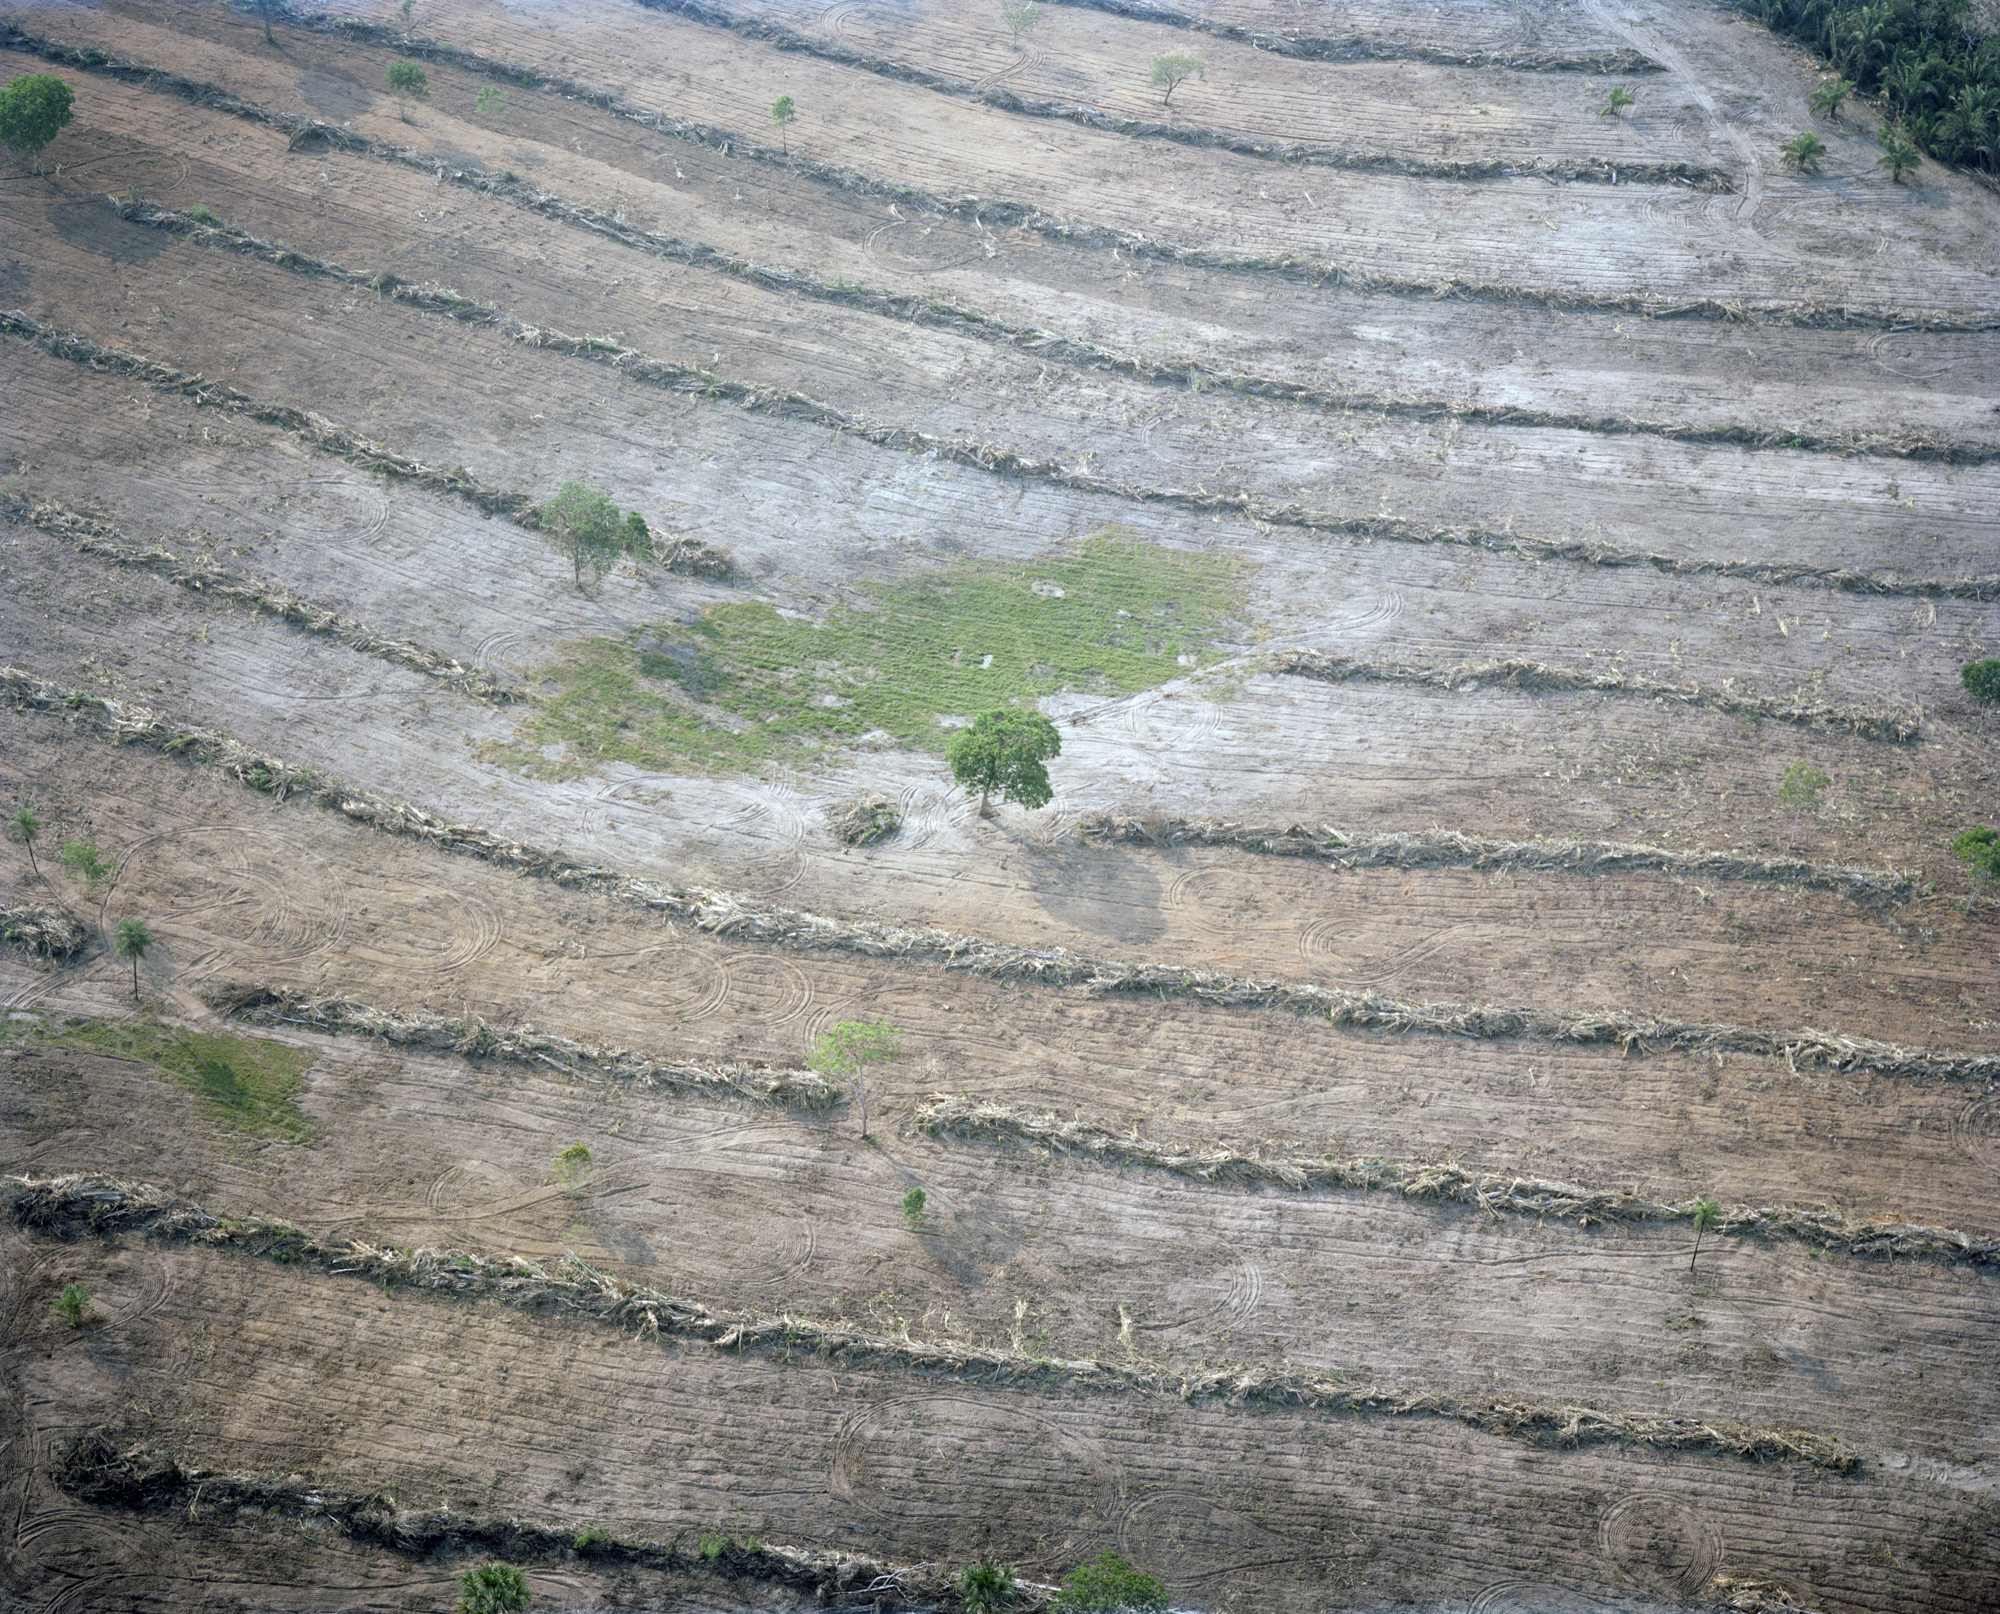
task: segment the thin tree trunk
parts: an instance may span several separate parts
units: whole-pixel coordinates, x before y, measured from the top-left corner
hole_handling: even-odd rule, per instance
[[[1703,1224],[1697,1223],[1697,1238],[1693,1253],[1690,1260],[1690,1272],[1695,1271],[1695,1263],[1698,1257],[1703,1235],[1705,1229]]]

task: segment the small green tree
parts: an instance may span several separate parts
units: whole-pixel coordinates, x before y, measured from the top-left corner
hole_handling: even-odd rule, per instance
[[[1617,117],[1623,109],[1635,105],[1635,98],[1625,86],[1613,86],[1609,92],[1605,103],[1599,110],[1600,117]]]
[[[1965,901],[1968,914],[1986,885],[2000,880],[2000,831],[1984,825],[1966,830],[1952,840],[1951,851],[1972,873],[1974,882],[1972,890]]]
[[[519,1569],[501,1563],[488,1563],[476,1569],[464,1571],[459,1578],[460,1592],[455,1614],[516,1614],[529,1606],[530,1595],[526,1578]]]
[[[649,551],[651,536],[649,527],[640,513],[635,510],[627,513],[621,533],[621,544],[627,552],[637,555],[644,555]]]
[[[1042,20],[1043,8],[1033,0],[1002,0],[1000,14],[1004,24],[1008,27],[1017,44]]]
[[[475,98],[475,111],[478,115],[500,117],[504,116],[507,110],[508,96],[506,88],[496,85],[486,85],[479,90]]]
[[[955,780],[969,792],[980,792],[979,816],[990,816],[990,795],[997,790],[1005,801],[1016,801],[1031,809],[1040,809],[1052,799],[1053,792],[1044,763],[1060,754],[1060,736],[1052,723],[1036,711],[1001,709],[983,714],[954,736],[948,748],[948,759]]]
[[[118,958],[130,960],[132,965],[133,995],[136,999],[139,994],[138,970],[140,961],[146,956],[153,942],[149,929],[142,920],[128,918],[119,923],[113,938],[113,951]]]
[[[1205,77],[1205,61],[1187,53],[1170,53],[1156,57],[1152,64],[1148,82],[1151,87],[1164,88],[1163,105],[1170,104],[1172,92],[1189,77]]]
[[[1810,109],[1816,114],[1823,115],[1831,119],[1837,119],[1841,105],[1855,90],[1856,85],[1853,80],[1840,75],[1822,80],[1814,89],[1810,98]]]
[[[1818,174],[1821,159],[1827,154],[1825,144],[1816,134],[1802,133],[1781,147],[1781,165],[1788,171]]]
[[[912,1186],[901,1198],[902,1213],[907,1226],[913,1231],[921,1230],[926,1220],[926,1195],[922,1186]]]
[[[1900,184],[1906,177],[1919,169],[1921,155],[1919,149],[1904,133],[1900,127],[1885,122],[1877,130],[1877,143],[1882,153],[1876,166],[1890,170],[1892,182]]]
[[[1717,1224],[1720,1216],[1720,1205],[1710,1198],[1696,1201],[1692,1217],[1697,1237],[1690,1263],[1690,1272],[1694,1270],[1705,1231]]]
[[[389,64],[385,74],[386,87],[397,94],[400,114],[404,122],[410,122],[406,98],[428,99],[427,75],[422,67],[413,61],[400,60]]]
[[[22,840],[30,857],[32,870],[36,878],[48,883],[40,873],[34,849],[34,841],[43,826],[40,817],[31,806],[23,805],[18,809],[11,822],[12,827]],[[1995,663],[1996,668],[2000,668],[2000,663]]]
[[[957,1579],[963,1614],[1002,1614],[1016,1599],[1014,1568],[988,1558],[962,1566]]]
[[[781,95],[772,104],[770,116],[781,137],[781,150],[788,152],[787,128],[790,122],[795,120],[797,114],[793,98],[788,95]]]
[[[1962,685],[1979,705],[2000,704],[2000,659],[1990,658],[1963,665],[1961,672]]]
[[[92,893],[115,871],[115,867],[103,858],[94,840],[87,837],[82,840],[66,842],[59,855],[59,862],[75,877],[84,882],[87,891]]]
[[[56,1309],[67,1325],[73,1329],[80,1326],[87,1312],[90,1299],[89,1291],[80,1283],[70,1282],[63,1289],[56,1303]]]
[[[857,1092],[862,1138],[868,1136],[864,1069],[868,1064],[893,1057],[900,1053],[900,1036],[887,1022],[859,1022],[845,1021],[835,1025],[815,1043],[807,1058],[808,1067],[831,1079],[853,1081]]]
[[[71,121],[74,96],[69,85],[53,75],[40,74],[15,77],[0,92],[0,144],[33,156],[39,174],[41,153]]]
[[[1794,816],[1788,848],[1795,843],[1799,817],[1806,810],[1817,811],[1822,797],[1831,782],[1828,774],[1811,764],[1801,760],[1788,764],[1782,772],[1778,793],[1780,803],[1794,807]]]
[[[616,565],[622,550],[620,539],[621,524],[617,508],[608,497],[582,483],[568,483],[541,509],[540,522],[557,551],[574,563],[576,586],[581,590],[584,569],[588,567],[599,580]]]
[[[1096,1559],[1083,1564],[1064,1580],[1054,1608],[1067,1614],[1093,1614],[1097,1611],[1162,1611],[1170,1607],[1163,1582],[1134,1568],[1130,1562],[1107,1550]]]

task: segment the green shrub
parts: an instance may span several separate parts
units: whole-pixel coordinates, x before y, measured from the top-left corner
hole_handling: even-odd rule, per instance
[[[1802,133],[1781,147],[1781,165],[1788,171],[1818,174],[1821,159],[1827,154],[1825,144],[1816,134]]]
[[[554,1169],[558,1180],[566,1190],[574,1194],[579,1190],[584,1175],[592,1160],[591,1152],[583,1142],[574,1142],[554,1157]]]
[[[204,204],[198,204],[189,210],[189,216],[200,223],[212,227],[223,227],[223,220]]]
[[[1854,81],[1840,75],[1819,82],[1811,94],[1810,105],[1812,112],[1837,119],[1840,107],[1856,88]]]
[[[508,96],[506,89],[495,85],[487,85],[480,89],[475,98],[475,112],[480,115],[504,116],[507,109]]]
[[[71,1282],[64,1287],[56,1303],[56,1309],[67,1325],[72,1328],[80,1326],[87,1312],[90,1298],[89,1291],[79,1283]]]
[[[1015,1599],[1014,1568],[989,1559],[967,1564],[961,1568],[957,1582],[964,1614],[1001,1614]]]
[[[1951,842],[1951,851],[1974,875],[1974,888],[1967,900],[1968,910],[1984,886],[2000,879],[2000,832],[1986,825],[1965,830]]]
[[[59,855],[60,864],[85,883],[87,889],[92,892],[116,871],[116,866],[104,860],[93,838],[65,843]]]
[[[568,483],[540,510],[540,523],[556,550],[573,562],[576,586],[580,589],[586,566],[600,579],[616,565],[622,551],[620,518],[614,503],[603,493],[579,483]]]
[[[525,1576],[520,1570],[506,1564],[488,1563],[477,1569],[464,1571],[459,1578],[460,1592],[455,1614],[517,1614],[529,1605],[530,1595]]]
[[[1906,176],[1917,171],[1920,165],[1920,149],[1905,136],[1901,129],[1885,122],[1877,131],[1877,142],[1882,152],[1877,165],[1890,171],[1892,182],[1901,184]]]
[[[1991,658],[1966,664],[1961,670],[1962,684],[1976,702],[1982,705],[2000,704],[2000,659]]]
[[[1635,104],[1635,98],[1625,86],[1612,86],[1605,103],[1598,114],[1603,117],[1616,117],[1625,108]]]
[[[1109,1551],[1081,1566],[1064,1580],[1055,1608],[1064,1611],[1114,1611],[1125,1610],[1164,1611],[1170,1606],[1163,1582],[1139,1571],[1126,1560]]]
[[[627,513],[621,533],[621,545],[628,553],[643,556],[650,552],[651,536],[649,527],[641,514],[635,510]]]
[[[903,1195],[900,1203],[905,1222],[912,1231],[921,1229],[926,1219],[926,1195],[922,1186],[913,1186]]]

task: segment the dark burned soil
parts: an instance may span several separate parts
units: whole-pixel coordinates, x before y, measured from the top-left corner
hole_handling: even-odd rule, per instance
[[[1995,816],[2000,733],[1958,670],[2000,650],[2000,200],[1932,163],[1900,187],[1875,167],[1874,109],[1810,121],[1816,63],[1718,5],[1049,4],[1024,33],[977,6],[368,0],[261,21],[215,4],[0,5],[0,70],[68,79],[78,115],[43,158],[0,173],[0,805],[41,821],[0,843],[0,1103],[1,1605],[28,1610],[447,1609],[467,1566],[513,1561],[548,1609],[955,1605],[959,1565],[1013,1563],[1033,1599],[1104,1550],[1162,1577],[1179,1608],[1975,1611],[2000,1605],[2000,987],[1995,900],[1972,901],[1951,837]],[[942,757],[970,668],[1059,723],[1052,806],[979,817]],[[575,480],[644,515],[659,546],[581,588],[535,524],[538,505]],[[1038,612],[1102,610],[1146,674],[1060,673]],[[844,1021],[886,1021],[900,1040],[858,1095],[803,1068]],[[815,656],[892,601],[930,670]],[[1066,597],[1052,571],[1106,553],[1131,593]],[[850,847],[832,825],[857,798],[894,807],[895,833]],[[1785,173],[1779,145],[1812,126],[1830,148],[1820,175]],[[1146,69],[1177,49],[1207,63],[1163,106]],[[399,105],[384,71],[419,60],[428,94]]]

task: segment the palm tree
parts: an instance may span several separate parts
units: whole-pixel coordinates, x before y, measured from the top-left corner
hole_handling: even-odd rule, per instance
[[[31,860],[31,866],[37,879],[41,879],[38,862],[34,853],[34,840],[42,827],[42,822],[32,807],[22,806],[14,816],[11,824],[24,841]]]
[[[120,922],[114,935],[113,948],[116,957],[131,960],[133,973],[133,995],[136,999],[139,995],[138,966],[149,950],[153,940],[145,923],[136,919],[125,919]]]

